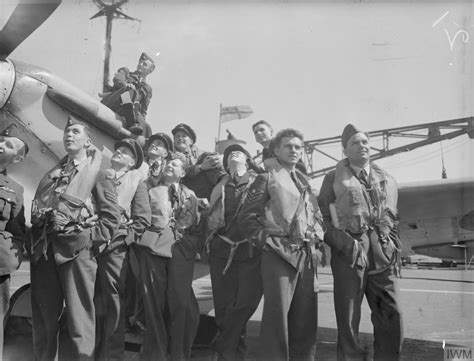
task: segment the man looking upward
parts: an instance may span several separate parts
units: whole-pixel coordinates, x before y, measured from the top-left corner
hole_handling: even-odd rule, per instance
[[[403,337],[402,316],[399,304],[399,290],[396,275],[396,265],[400,248],[400,244],[398,236],[397,187],[395,180],[382,169],[370,161],[370,140],[367,134],[349,123],[343,130],[341,139],[345,158],[338,163],[335,170],[325,176],[321,189],[319,199],[326,226],[325,242],[331,247],[331,266],[334,279],[334,302],[338,330],[337,357],[339,361],[366,360],[366,354],[359,341],[359,326],[361,315],[361,304],[365,294],[371,311],[371,318],[374,329],[374,361],[399,361]]]

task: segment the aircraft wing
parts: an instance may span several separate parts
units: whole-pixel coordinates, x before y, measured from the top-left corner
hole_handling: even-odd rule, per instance
[[[465,245],[472,248],[474,241],[474,178],[450,180],[446,179],[434,181],[404,184],[399,187],[400,235],[406,250],[410,248],[419,253],[442,258],[455,258],[448,255],[454,252],[464,258],[462,249],[456,249],[452,246]]]

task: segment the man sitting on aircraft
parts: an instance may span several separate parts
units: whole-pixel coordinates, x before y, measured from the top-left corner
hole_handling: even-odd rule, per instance
[[[179,182],[185,174],[185,158],[176,153],[163,169],[160,183],[148,190],[152,212],[151,225],[138,242],[136,246],[140,269],[140,280],[142,287],[146,320],[146,330],[139,360],[189,360],[199,321],[199,308],[192,287],[195,257],[200,246],[197,232],[200,219],[197,196],[193,192]]]
[[[111,168],[107,170],[109,176],[114,182],[117,188],[118,203],[122,212],[122,222],[106,249],[97,257],[98,267],[98,273],[95,299],[97,320],[96,351],[95,360],[123,360],[125,341],[125,309],[126,282],[129,265],[128,251],[130,245],[136,241],[150,224],[151,212],[146,184],[142,180],[141,174],[138,170],[143,163],[143,154],[141,146],[134,139],[124,139],[115,143],[115,151],[111,158]],[[134,268],[138,269],[138,264],[134,264]]]
[[[226,174],[222,164],[221,158],[217,153],[205,152],[196,147],[196,134],[192,128],[187,124],[181,123],[176,126],[171,130],[174,137],[174,141],[175,151],[184,155],[186,160],[186,175],[181,182],[193,191],[197,197],[209,200],[211,192],[215,186]]]
[[[152,95],[152,89],[150,85],[146,83],[146,77],[154,71],[155,67],[153,59],[143,52],[139,60],[136,71],[131,72],[125,67],[120,68],[114,76],[113,81],[114,84],[110,92],[103,94],[102,103],[118,114],[124,117],[127,123],[127,127],[132,133],[146,137],[151,136],[151,128],[146,122],[145,118]]]
[[[368,135],[349,123],[342,132],[342,144],[346,158],[338,163],[335,170],[325,176],[320,193],[319,200],[327,229],[324,240],[331,248],[331,264],[334,281],[334,299],[338,333],[337,360],[366,360],[366,354],[359,341],[358,331],[361,314],[361,304],[365,293],[372,313],[371,317],[374,328],[374,361],[399,360],[403,338],[402,317],[399,302],[399,290],[395,272],[395,267],[400,249],[398,234],[397,201],[397,186],[395,180],[386,172],[370,161],[370,147]]]
[[[92,135],[87,125],[70,118],[64,130],[63,141],[67,154],[40,182],[33,201],[31,220],[32,224],[31,265],[31,281],[33,333],[33,342],[35,358],[39,360],[54,360],[58,352],[58,341],[63,342],[67,360],[93,360],[94,356],[96,327],[94,299],[97,265],[96,255],[110,242],[121,221],[121,213],[117,202],[116,187],[113,180],[100,170],[102,156],[100,151],[92,145]],[[62,336],[58,338],[60,330],[60,318],[63,313],[63,306],[67,317],[68,337]]]
[[[21,162],[28,152],[28,147],[24,141],[19,138],[14,130],[15,125],[11,125],[4,130],[0,136],[0,209],[2,216],[0,223],[0,327],[0,359],[2,359],[3,349],[4,330],[3,326],[4,318],[9,306],[10,292],[10,274],[18,268],[21,261],[25,239],[25,223],[23,199],[23,187],[11,179],[7,174],[7,168],[14,164]]]

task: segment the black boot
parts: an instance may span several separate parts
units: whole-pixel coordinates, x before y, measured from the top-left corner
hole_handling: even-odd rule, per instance
[[[143,134],[143,128],[137,121],[134,109],[133,103],[124,103],[126,104],[122,104],[122,108],[123,112],[127,125],[127,129],[134,134],[139,135]]]

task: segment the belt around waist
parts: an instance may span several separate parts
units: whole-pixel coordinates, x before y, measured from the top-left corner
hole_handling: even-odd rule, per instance
[[[270,237],[274,238],[281,238],[286,240],[286,244],[287,243],[290,245],[297,246],[301,248],[303,248],[305,245],[311,243],[307,241],[305,241],[302,239],[292,239],[287,235],[277,235],[269,234]]]

